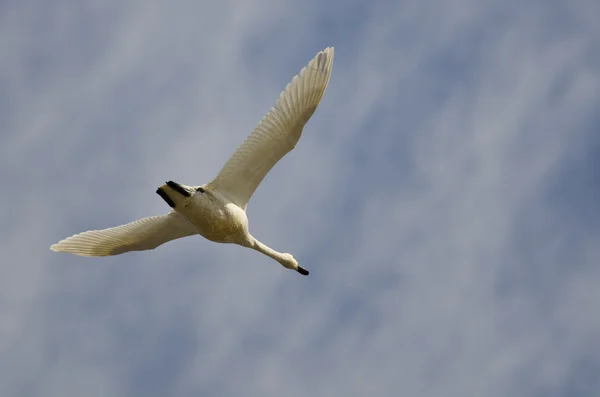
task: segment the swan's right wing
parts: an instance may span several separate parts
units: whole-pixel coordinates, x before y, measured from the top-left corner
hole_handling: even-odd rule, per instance
[[[94,230],[81,233],[67,238],[51,246],[50,249],[57,252],[67,252],[82,256],[103,256],[116,255],[127,252],[153,249],[169,241],[191,235],[198,234],[198,230],[179,213],[173,211],[166,215],[144,218],[131,223],[102,230]]]
[[[327,87],[331,74],[334,56],[334,49],[330,47],[318,53],[287,86],[278,99],[275,105],[223,167],[217,177],[208,185],[226,195],[241,208],[245,210],[248,202],[256,189],[266,175],[279,160],[295,147],[300,138],[304,127],[316,109]]]

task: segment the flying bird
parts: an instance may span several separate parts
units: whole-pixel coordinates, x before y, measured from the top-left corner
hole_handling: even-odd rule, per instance
[[[71,236],[51,246],[50,250],[83,256],[110,256],[132,251],[151,250],[171,240],[199,234],[212,242],[236,244],[256,250],[274,259],[286,268],[294,270],[303,275],[310,274],[291,254],[278,252],[259,241],[249,233],[246,211],[249,200],[263,179],[278,161],[295,147],[299,140],[305,125],[316,110],[329,82],[334,58],[334,47],[329,47],[317,54],[292,80],[280,95],[275,104],[243,143],[228,160],[214,180],[204,185],[190,186],[170,181],[159,187],[156,192],[172,209],[168,214],[148,217],[126,224],[102,230],[92,230]]]

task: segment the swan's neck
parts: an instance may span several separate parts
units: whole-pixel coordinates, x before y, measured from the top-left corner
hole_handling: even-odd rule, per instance
[[[251,248],[264,254],[272,258],[277,261],[284,266],[288,267],[282,253],[276,251],[252,237],[250,247]]]

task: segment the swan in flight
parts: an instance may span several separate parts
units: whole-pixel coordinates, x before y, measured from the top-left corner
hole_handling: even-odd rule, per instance
[[[126,252],[148,250],[175,239],[198,234],[211,241],[222,243],[233,243],[256,250],[274,259],[287,268],[308,276],[308,270],[304,269],[291,254],[277,252],[259,241],[249,233],[246,209],[252,195],[265,176],[280,159],[294,148],[299,140],[305,125],[315,111],[325,91],[329,81],[334,57],[334,48],[330,47],[318,53],[287,86],[269,112],[227,162],[213,181],[201,186],[189,186],[171,181],[167,182],[156,191],[172,209],[168,214],[144,218],[131,223],[102,230],[93,230],[71,236],[51,246],[51,251],[66,252],[82,256],[105,256],[122,254]]]

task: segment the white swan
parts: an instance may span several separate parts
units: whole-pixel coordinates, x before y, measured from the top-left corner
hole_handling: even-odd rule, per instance
[[[293,79],[280,95],[275,105],[228,161],[214,180],[207,184],[199,186],[188,186],[170,181],[158,188],[157,193],[174,209],[166,215],[149,217],[127,224],[103,230],[87,231],[67,238],[50,247],[52,251],[72,253],[83,256],[109,256],[127,252],[153,249],[166,242],[179,238],[199,234],[212,241],[222,243],[233,243],[256,250],[274,259],[286,268],[295,270],[304,275],[309,275],[308,271],[300,266],[291,254],[277,252],[256,239],[249,233],[246,209],[252,195],[265,176],[280,159],[295,147],[306,124],[316,109],[328,85],[334,57],[334,50],[332,46],[320,52]]]

